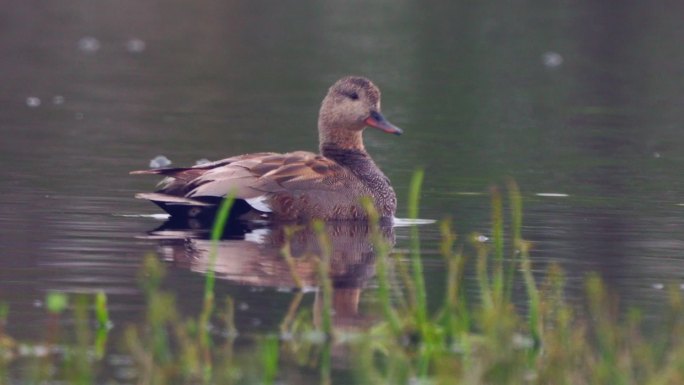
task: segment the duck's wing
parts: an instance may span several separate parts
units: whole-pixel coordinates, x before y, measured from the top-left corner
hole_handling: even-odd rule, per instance
[[[200,164],[190,167],[184,167],[176,168],[170,167],[131,171],[130,174],[135,175],[161,175],[171,177],[188,182],[209,170],[213,169],[239,161],[247,159],[254,159],[276,155],[280,155],[280,154],[269,152],[264,152],[260,153],[257,153],[241,155],[210,162]]]
[[[164,195],[180,198],[188,205],[195,201],[210,200],[224,197],[230,193],[239,199],[243,199],[259,211],[270,211],[270,200],[304,194],[313,195],[324,192],[318,199],[337,198],[336,195],[343,195],[344,183],[350,179],[349,171],[335,162],[320,155],[309,152],[300,151],[286,154],[270,153],[261,153],[242,155],[188,168],[166,168],[131,172],[135,174],[153,174],[167,176],[160,183],[154,193],[157,201]],[[140,194],[140,198],[149,199],[148,194]],[[183,204],[176,199],[174,203]]]
[[[205,163],[189,167],[167,168],[161,168],[131,171],[130,174],[137,175],[161,175],[166,177],[157,185],[155,193],[142,193],[135,196],[140,198],[153,200],[146,195],[155,194],[165,194],[180,197],[184,197],[194,188],[195,184],[193,181],[210,171],[222,168],[234,163],[250,159],[257,159],[280,154],[263,152],[243,155],[228,158],[212,162]]]
[[[190,198],[207,197],[222,197],[232,191],[237,198],[246,199],[256,198],[268,194],[291,193],[306,191],[320,190],[335,191],[341,188],[344,180],[348,177],[348,170],[333,161],[313,153],[302,151],[284,154],[260,154],[256,156],[245,156],[236,160],[208,170],[190,182],[186,196]]]

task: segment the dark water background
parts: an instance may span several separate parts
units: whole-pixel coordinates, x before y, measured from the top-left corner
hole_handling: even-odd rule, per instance
[[[476,2],[350,1],[70,1],[10,1],[0,7],[0,299],[11,306],[8,330],[17,337],[39,338],[44,311],[40,305],[47,291],[90,292],[105,290],[116,327],[141,318],[143,302],[135,276],[146,253],[164,254],[158,241],[140,238],[160,222],[136,215],[157,213],[155,206],[133,199],[134,192],[152,190],[156,179],[127,175],[130,170],[146,168],[150,159],[162,153],[179,165],[255,151],[315,150],[317,108],[329,85],[344,74],[369,76],[383,90],[383,113],[406,132],[399,138],[366,132],[366,146],[393,183],[401,201],[397,216],[403,218],[410,176],[418,166],[427,171],[419,216],[432,219],[452,218],[458,233],[489,232],[489,187],[511,177],[518,181],[524,196],[524,237],[534,242],[533,259],[539,272],[552,262],[560,263],[568,275],[570,295],[580,295],[582,278],[590,271],[599,271],[626,304],[641,306],[656,319],[666,294],[663,285],[684,285],[684,74],[684,3],[562,1]],[[242,330],[274,330],[292,294],[224,279],[216,291],[234,296],[238,304],[237,327]],[[172,263],[167,282],[189,313],[194,310],[203,287],[203,274]],[[437,253],[438,226],[426,225],[420,228],[431,300],[441,296],[444,267]],[[373,284],[361,294],[361,311],[375,301]],[[397,250],[407,249],[408,229],[397,228]]]

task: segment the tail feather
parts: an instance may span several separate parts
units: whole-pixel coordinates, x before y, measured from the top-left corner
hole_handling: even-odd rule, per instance
[[[142,199],[173,205],[200,206],[214,206],[214,204],[209,203],[194,199],[176,196],[160,193],[139,193],[134,196],[138,199]]]
[[[172,175],[181,172],[194,169],[192,168],[158,168],[156,169],[140,170],[130,171],[129,174],[134,175]]]
[[[140,170],[130,171],[129,174],[132,175],[151,174],[159,174],[158,170],[154,169],[150,170]]]

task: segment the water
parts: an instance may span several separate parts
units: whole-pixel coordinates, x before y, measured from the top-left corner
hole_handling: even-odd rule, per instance
[[[489,188],[514,177],[524,193],[524,237],[532,241],[535,270],[542,272],[549,263],[560,263],[569,277],[569,293],[581,296],[583,277],[592,270],[600,273],[625,304],[646,307],[656,319],[668,285],[684,284],[684,180],[680,172],[684,159],[682,44],[684,34],[678,14],[684,6],[674,1],[662,8],[634,1],[618,4],[547,2],[510,3],[394,2],[191,2],[140,3],[135,1],[44,3],[17,2],[0,13],[0,100],[3,106],[0,116],[0,299],[11,306],[8,330],[19,338],[40,339],[44,311],[40,305],[47,291],[88,292],[107,291],[115,328],[140,319],[143,302],[135,277],[143,257],[150,252],[170,262],[168,283],[187,312],[196,311],[204,281],[201,266],[171,260],[173,246],[146,235],[161,223],[148,215],[159,212],[153,205],[133,199],[134,193],[154,188],[155,178],[128,175],[162,153],[179,166],[254,151],[316,150],[317,107],[330,84],[345,74],[370,76],[383,91],[383,114],[406,131],[400,138],[367,131],[366,146],[396,187],[400,202],[399,217],[405,217],[409,178],[418,166],[427,171],[419,215],[426,219],[451,218],[459,234],[489,233]],[[228,273],[218,284],[216,292],[237,298],[239,330],[273,331],[291,300],[287,282],[261,285]],[[431,299],[442,294],[442,263],[437,254],[438,225],[426,224],[420,227]],[[366,278],[359,308],[366,312],[376,293],[371,276]],[[396,250],[407,249],[408,228],[395,228]]]

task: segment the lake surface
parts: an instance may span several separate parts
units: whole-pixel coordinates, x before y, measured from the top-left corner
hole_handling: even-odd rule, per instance
[[[400,138],[369,130],[365,135],[367,149],[392,181],[401,203],[397,216],[404,218],[410,177],[418,167],[426,171],[419,217],[438,220],[450,217],[458,234],[490,233],[490,187],[515,178],[524,194],[524,237],[534,243],[532,258],[541,275],[551,262],[560,264],[567,274],[570,296],[581,296],[583,276],[598,271],[626,305],[640,306],[657,319],[668,285],[684,285],[684,51],[683,2],[654,5],[644,2],[449,2],[375,1],[270,2],[256,1],[150,2],[126,1],[16,2],[0,11],[0,192],[0,300],[11,305],[7,330],[17,338],[34,339],[41,337],[44,294],[54,290],[72,293],[106,291],[115,328],[142,318],[143,300],[136,277],[144,256],[151,253],[170,263],[167,284],[187,312],[195,312],[203,289],[205,268],[173,259],[174,245],[146,236],[161,222],[149,216],[160,210],[132,195],[153,189],[156,178],[128,175],[131,170],[148,168],[149,160],[162,153],[178,166],[256,151],[316,150],[317,108],[329,85],[347,73],[369,76],[383,91],[383,114],[406,132]],[[250,281],[228,271],[217,284],[217,294],[233,296],[238,304],[237,326],[240,331],[265,332],[275,330],[292,296],[287,283]],[[438,254],[439,228],[436,224],[419,227],[430,299],[437,302],[443,291],[443,264]],[[372,271],[362,269],[360,312],[370,312],[377,293]],[[408,249],[408,227],[393,228],[397,252]]]

